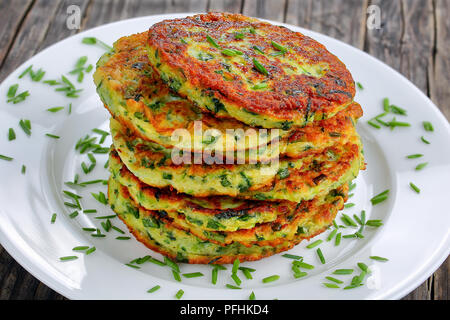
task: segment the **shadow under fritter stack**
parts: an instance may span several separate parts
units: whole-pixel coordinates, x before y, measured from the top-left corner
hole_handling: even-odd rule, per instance
[[[364,167],[361,141],[355,129],[356,120],[363,115],[361,108],[354,100],[355,88],[353,79],[343,63],[317,42],[299,33],[237,14],[210,13],[181,19],[167,20],[150,27],[150,31],[121,38],[114,45],[114,49],[100,57],[94,79],[100,98],[112,116],[110,124],[113,142],[110,154],[109,204],[137,239],[153,250],[179,261],[193,263],[231,263],[237,258],[241,261],[257,260],[289,249],[303,240],[316,236],[328,228],[347,199],[348,185]],[[202,163],[193,163],[199,155],[209,155],[217,161],[208,164],[205,156]],[[234,164],[220,164],[216,159],[233,159]],[[273,133],[272,129],[279,129],[279,140]]]

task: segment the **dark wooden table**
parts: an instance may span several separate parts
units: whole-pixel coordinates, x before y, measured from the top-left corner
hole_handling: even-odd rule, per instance
[[[444,0],[282,0],[155,0],[148,1],[127,0],[1,0],[0,4],[0,82],[23,62],[48,46],[75,33],[103,24],[133,17],[165,13],[217,11],[240,12],[246,15],[264,18],[296,25],[323,33],[348,43],[367,52],[383,61],[406,76],[434,102],[449,119],[450,115],[450,89],[450,1]],[[25,270],[0,246],[0,299],[66,299],[41,283]],[[404,299],[418,299],[447,300],[448,296],[450,260],[447,258],[446,262],[426,281]],[[66,27],[67,9],[69,5],[77,5],[81,10],[81,24],[79,30],[70,30]],[[380,30],[367,28],[367,8],[372,5],[377,5],[381,14]]]

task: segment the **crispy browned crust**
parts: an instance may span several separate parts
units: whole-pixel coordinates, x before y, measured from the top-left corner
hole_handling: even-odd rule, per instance
[[[350,104],[355,94],[355,86],[352,76],[343,63],[320,43],[298,32],[294,32],[286,28],[270,24],[238,14],[220,13],[207,13],[179,19],[166,20],[152,26],[149,30],[149,46],[158,50],[160,61],[174,70],[181,70],[187,80],[196,86],[212,92],[221,101],[225,100],[237,106],[244,106],[250,112],[286,121],[300,121],[310,113],[322,114],[326,115],[334,113],[340,106]],[[225,81],[221,75],[213,71],[221,68],[220,61],[203,61],[193,58],[187,54],[188,45],[179,40],[187,36],[196,41],[206,42],[207,35],[217,39],[221,38],[228,48],[242,50],[250,59],[257,58],[268,69],[270,81],[274,84],[273,91],[247,91],[240,83],[244,80],[239,77],[231,81]],[[271,61],[262,55],[258,55],[254,50],[248,50],[235,46],[236,42],[232,33],[226,33],[227,30],[237,28],[242,29],[251,27],[257,30],[262,30],[267,34],[263,37],[255,34],[249,36],[253,45],[264,47],[270,46],[272,41],[291,48],[295,51],[287,54],[294,60],[300,58],[312,64],[321,62],[328,65],[328,70],[322,77],[318,78],[304,74],[288,75],[284,73],[281,62]],[[240,66],[240,71],[248,75],[257,82],[265,77],[254,69],[250,66]],[[198,27],[198,31],[191,30]]]

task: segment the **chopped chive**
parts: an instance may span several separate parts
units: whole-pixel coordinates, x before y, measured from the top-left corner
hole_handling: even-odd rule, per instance
[[[356,83],[359,89],[363,90],[364,89],[363,85],[359,82]]]
[[[250,269],[244,268],[239,268],[243,273],[246,278],[249,279],[253,279],[253,278],[250,271],[248,270]]]
[[[384,98],[383,101],[383,109],[387,112],[391,111],[390,110],[390,103],[388,98]]]
[[[428,121],[424,121],[423,124],[423,126],[426,131],[433,132],[434,130],[434,128],[432,124],[430,124],[432,123]]]
[[[332,240],[336,234],[338,230],[338,229],[335,228],[329,235],[326,240],[327,242]]]
[[[60,257],[60,261],[67,261],[79,259],[78,258],[77,256],[63,256],[65,257]]]
[[[46,111],[50,112],[55,113],[59,111],[64,109],[64,107],[54,107],[46,109]]]
[[[263,74],[267,76],[268,74],[268,72],[266,68],[255,58],[253,58],[253,63],[256,69]]]
[[[84,251],[88,249],[90,247],[88,246],[79,246],[75,247],[71,250],[76,251]]]
[[[232,272],[233,274],[237,273],[238,267],[239,269],[240,262],[238,258],[236,259],[235,259],[233,263]]]
[[[342,214],[342,217],[341,218],[344,223],[348,226],[357,227],[357,225],[350,216],[346,215],[347,214]]]
[[[422,163],[416,166],[415,169],[417,171],[421,170],[427,166],[428,164],[428,162],[424,162],[426,163]]]
[[[119,236],[114,239],[118,240],[128,240],[132,239],[129,237]]]
[[[183,274],[184,277],[189,278],[201,277],[205,275],[204,274],[200,272],[196,272],[194,273],[187,273]]]
[[[362,225],[365,225],[366,221],[366,215],[365,210],[362,210],[361,213],[361,219]]]
[[[382,128],[377,124],[371,120],[367,121],[368,124],[377,129],[378,129]]]
[[[229,284],[226,284],[226,287],[230,289],[242,289],[240,287]]]
[[[279,51],[283,52],[284,53],[288,51],[286,47],[282,46],[282,45],[277,43],[273,41],[271,41],[272,46]]]
[[[255,300],[255,293],[252,291],[249,297],[249,300]]]
[[[112,226],[111,228],[118,232],[122,234],[125,234],[125,232],[119,228],[115,226]]]
[[[7,98],[11,98],[15,97],[17,90],[19,86],[18,84],[15,84],[11,86],[8,90],[7,94]]]
[[[427,140],[422,136],[421,135],[421,139],[425,144],[429,144],[431,143]]]
[[[224,49],[220,52],[223,54],[227,56],[230,56],[243,55],[243,53],[241,51],[233,49]]]
[[[30,95],[29,91],[25,91],[13,97],[9,98],[8,97],[7,103],[12,102],[14,104],[15,104],[19,103],[23,101]]]
[[[298,260],[302,258],[301,256],[289,254],[284,254],[281,256],[287,258],[291,259]]]
[[[357,236],[354,234],[347,234],[349,235],[344,235],[343,238],[346,239],[356,238]]]
[[[395,120],[391,120],[391,121],[387,123],[391,128],[392,129],[396,127],[410,127],[411,125],[410,123],[404,122],[400,122]]]
[[[239,267],[239,270],[246,270],[250,272],[254,272],[257,270],[252,268],[246,267]],[[221,270],[225,270],[227,269],[223,269]]]
[[[85,254],[88,255],[94,252],[95,250],[96,252],[96,247],[92,247],[86,251]]]
[[[159,266],[166,266],[166,263],[155,258],[151,257],[149,260],[149,262],[150,262]]]
[[[91,194],[96,200],[105,205],[107,205],[107,201],[106,197],[104,193],[100,191],[99,194],[91,193]]]
[[[83,213],[87,214],[92,213],[97,213],[97,210],[95,209],[85,209],[87,210],[83,210]]]
[[[125,265],[132,268],[136,269],[140,269],[140,267],[138,266],[132,265],[134,264],[126,263]]]
[[[379,261],[381,262],[385,262],[390,260],[388,259],[383,257],[377,256],[370,256],[369,258],[373,260]]]
[[[420,189],[414,184],[411,182],[410,181],[410,185],[411,189],[412,189],[417,193],[419,194],[420,193]]]
[[[91,234],[92,237],[95,237],[102,238],[107,236],[105,234],[101,234],[97,233],[98,234]]]
[[[78,214],[78,211],[75,211],[73,212],[68,216],[72,219],[78,216],[79,212]]]
[[[31,65],[27,68],[20,74],[18,78],[20,79],[22,78],[31,71],[32,71],[32,67],[34,66]]]
[[[384,201],[387,199],[390,191],[388,188],[387,190],[386,190],[375,196],[370,200],[373,206]]]
[[[345,275],[352,274],[354,270],[352,269],[336,269],[333,273],[333,274],[340,275]]]
[[[328,288],[340,288],[337,284],[331,283],[322,283]]]
[[[181,299],[182,295],[183,297],[184,291],[180,289],[176,294],[175,296],[177,299]]]
[[[419,158],[423,156],[423,154],[411,154],[413,155],[408,155],[407,157],[408,159],[412,159]]]
[[[92,232],[96,231],[96,229],[94,228],[82,228],[83,231]]]
[[[51,218],[51,222],[52,224],[55,223],[57,216],[56,212],[55,214],[54,212]]]
[[[306,246],[306,248],[310,249],[315,247],[319,245],[324,241],[322,240],[317,240],[312,243]]]
[[[220,47],[217,43],[211,36],[207,35],[206,37],[208,42],[213,46],[217,48],[221,48]]]
[[[3,155],[0,154],[0,160],[11,161],[13,160],[13,158]]]
[[[297,278],[295,279],[307,276],[307,273],[305,272],[301,272],[301,271],[299,272],[295,272],[294,274],[294,278]]]
[[[46,132],[46,136],[47,136],[54,139],[60,139],[60,136],[55,135],[47,133]]]
[[[308,269],[314,269],[314,266],[309,264],[302,261],[293,261],[292,263],[301,268]]]
[[[366,223],[367,226],[375,227],[379,227],[383,225],[382,221],[380,220],[368,220]]]
[[[338,284],[342,284],[344,282],[340,280],[330,276],[326,276],[328,277],[324,277],[328,280],[334,282]]]
[[[358,231],[353,234],[358,238],[362,239],[365,237],[361,234],[363,233],[361,233]]]
[[[326,262],[322,252],[320,248],[319,247],[316,251],[320,261],[321,261],[322,264],[325,264]]]
[[[367,265],[361,262],[360,262],[356,264],[358,265],[358,267],[363,271],[367,273],[369,273],[369,269]]]
[[[268,86],[268,84],[266,83],[260,83],[255,85],[251,88],[254,90],[257,90],[267,88]]]
[[[100,216],[94,218],[96,219],[110,219],[115,218],[118,216],[116,215],[109,215],[105,216]]]
[[[341,239],[342,234],[340,232],[336,235],[335,242],[335,246],[339,246]]]
[[[170,267],[176,272],[179,273],[180,271],[179,267],[174,261],[169,258],[165,256],[164,259],[165,264]]]
[[[392,113],[402,115],[407,115],[407,111],[406,110],[395,105],[390,105],[390,109]]]
[[[12,129],[14,128],[9,128],[8,135],[8,141],[11,141],[16,139],[16,135],[14,130]]]
[[[180,273],[174,270],[172,270],[172,272],[173,276],[176,281],[181,282],[181,278]]]
[[[363,226],[364,224],[359,217],[355,214],[353,216],[355,220],[356,220],[359,225]]]
[[[63,193],[68,197],[74,199],[81,199],[82,197],[73,193],[69,191],[63,190]]]
[[[113,51],[113,48],[96,38],[94,37],[85,37],[82,39],[82,43],[90,45],[98,45],[102,47],[108,51]]]
[[[218,275],[218,271],[219,269],[214,267],[212,270],[212,274],[211,281],[213,285],[214,283],[214,286],[217,282]]]
[[[242,282],[240,278],[238,277],[236,273],[232,273],[231,278],[233,279],[237,286],[240,286],[241,282]]]
[[[30,136],[31,134],[31,124],[29,120],[24,120],[22,118],[19,122],[19,124],[22,129],[25,133],[26,135]]]
[[[278,275],[273,275],[262,279],[263,284],[264,283],[267,283],[275,281],[276,281],[281,277]]]
[[[146,292],[148,293],[152,293],[160,289],[161,288],[160,285],[157,285],[153,287]]]

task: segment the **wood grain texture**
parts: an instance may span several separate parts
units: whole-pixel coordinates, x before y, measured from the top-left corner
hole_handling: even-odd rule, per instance
[[[0,1],[0,81],[21,64],[39,51],[60,40],[77,32],[111,22],[128,18],[162,13],[216,11],[241,12],[247,15],[293,24],[326,34],[364,50],[401,72],[434,101],[449,119],[450,112],[450,22],[448,18],[450,11],[450,1],[446,0],[248,0],[81,0],[14,0],[16,1]],[[25,270],[0,246],[0,299],[66,299],[41,283]],[[450,261],[448,260],[426,281],[404,299],[448,299]],[[67,8],[70,4],[78,4],[82,13],[81,30],[70,30],[66,28]],[[366,25],[366,10],[369,5],[377,5],[381,10],[381,30],[367,30]]]

